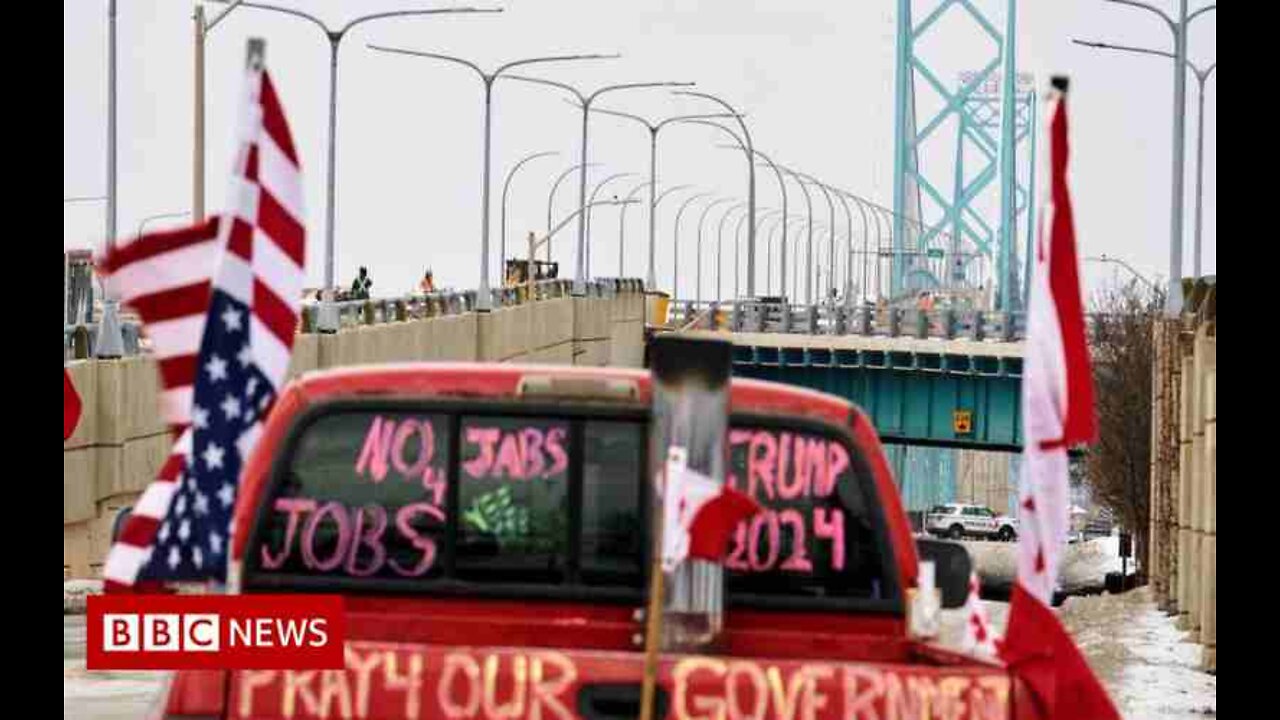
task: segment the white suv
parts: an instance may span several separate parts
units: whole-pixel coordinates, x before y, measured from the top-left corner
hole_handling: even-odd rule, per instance
[[[987,506],[952,503],[933,507],[924,517],[925,532],[935,535],[958,539],[973,537],[1011,541],[1017,538],[1017,522],[1015,518],[997,514]]]

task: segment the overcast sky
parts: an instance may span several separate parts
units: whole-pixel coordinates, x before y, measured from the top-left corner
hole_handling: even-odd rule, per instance
[[[371,51],[368,42],[468,57],[487,69],[516,58],[571,53],[621,53],[621,59],[534,67],[526,72],[590,89],[617,82],[692,81],[745,111],[755,145],[779,162],[891,207],[896,1],[718,0],[699,2],[594,0],[476,0],[475,5],[505,6],[505,14],[396,19],[363,24],[343,40],[339,70],[336,232],[338,281],[348,285],[358,265],[369,266],[376,295],[407,292],[430,265],[439,284],[474,288],[479,272],[483,88],[474,73],[459,66]],[[1081,254],[1122,256],[1150,279],[1168,275],[1170,205],[1172,60],[1087,49],[1070,44],[1073,36],[1171,51],[1173,42],[1164,23],[1149,13],[1097,0],[1019,3],[1017,61],[1043,91],[1051,73],[1071,76],[1071,180]],[[145,217],[190,210],[192,153],[192,4],[184,0],[118,0],[118,236],[133,235]],[[225,206],[231,130],[247,37],[261,36],[299,148],[307,185],[308,282],[319,285],[323,270],[329,48],[317,28],[297,18],[241,7],[214,30],[207,44],[207,209]],[[492,243],[498,244],[502,179],[519,157],[545,149],[561,155],[531,162],[515,177],[508,206],[508,242],[546,227],[548,193],[555,176],[577,161],[581,117],[558,90],[515,82],[498,82],[493,100]],[[64,197],[105,195],[107,0],[64,0]],[[671,126],[659,135],[659,187],[688,183],[726,197],[746,197],[743,156],[715,147],[724,141],[712,128]],[[994,48],[954,6],[919,49],[944,82],[990,61]],[[648,173],[648,134],[634,122],[593,115],[589,159],[603,164],[588,177],[588,189],[611,172]],[[1216,73],[1206,86],[1203,272],[1216,272]],[[617,93],[601,105],[658,119],[673,114],[716,111],[713,106],[656,89]],[[406,0],[276,0],[338,26],[361,14],[383,10],[450,5]],[[64,248],[97,246],[104,238],[104,204],[64,204]],[[596,275],[618,275],[619,212],[606,207],[596,214],[592,266]],[[1192,271],[1197,83],[1188,83],[1185,273]],[[952,189],[955,129],[947,123],[920,159],[940,189]],[[627,212],[625,273],[643,277],[647,243],[646,209],[637,205]],[[661,286],[669,286],[673,211],[688,193],[675,193],[659,208],[658,271]],[[1190,59],[1204,66],[1216,60],[1216,10],[1194,21]],[[694,205],[681,226],[681,294],[690,296],[697,217]],[[778,186],[763,169],[758,175],[757,201],[762,208],[779,207]],[[576,209],[576,185],[566,181],[555,199],[556,221]],[[571,269],[573,224],[554,239],[555,258]],[[1084,274],[1091,289],[1119,272],[1112,266],[1090,264]],[[1005,2],[976,1],[1003,28]],[[714,231],[706,235],[704,283],[715,283],[710,266]],[[921,116],[937,102],[916,78]],[[635,176],[609,186],[621,196],[643,180]],[[804,214],[803,199],[792,185],[789,211]],[[913,13],[922,19],[937,3],[916,1]],[[815,195],[815,215],[827,216],[825,202]],[[1174,0],[1152,0],[1172,14]],[[837,206],[836,222],[843,233],[845,213]],[[161,218],[147,227],[184,222]]]

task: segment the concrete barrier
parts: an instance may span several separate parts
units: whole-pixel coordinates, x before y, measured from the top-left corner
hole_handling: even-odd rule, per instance
[[[1204,536],[1202,545],[1203,565],[1201,592],[1201,606],[1202,618],[1200,640],[1204,647],[1202,667],[1209,672],[1216,673],[1216,349],[1212,351],[1214,359],[1209,365],[1206,377],[1204,424],[1204,503],[1205,509]]]
[[[643,363],[644,293],[636,283],[618,283],[616,289],[588,297],[552,297],[541,301],[497,308],[489,313],[467,313],[346,327],[334,334],[298,334],[289,371],[291,378],[304,372],[349,365],[415,361],[473,360],[637,367]],[[83,401],[83,416],[75,433],[64,444],[64,577],[97,578],[110,541],[111,526],[118,512],[128,507],[155,476],[169,452],[171,441],[158,413],[158,379],[153,359],[143,356],[112,360],[80,360],[66,366]]]
[[[1194,467],[1192,447],[1192,433],[1195,416],[1195,391],[1194,358],[1189,356],[1182,358],[1179,429],[1178,510],[1178,610],[1177,627],[1182,630],[1192,630],[1191,613],[1193,605],[1194,570],[1193,566],[1194,548],[1192,523],[1194,488]]]

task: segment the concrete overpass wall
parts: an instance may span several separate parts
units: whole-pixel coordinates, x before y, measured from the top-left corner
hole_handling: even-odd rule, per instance
[[[349,328],[330,335],[301,334],[297,338],[289,374],[350,365],[408,361],[469,360],[639,367],[643,360],[644,294],[622,291],[613,297],[560,298],[498,309],[484,315],[473,313]],[[153,360],[146,357],[72,362],[68,368],[85,408],[75,434],[64,443],[64,577],[98,577],[109,543],[112,523],[120,510],[129,507],[158,471],[171,446],[166,429],[158,416],[158,379]]]
[[[1150,496],[1150,539],[1145,560],[1154,593],[1161,608],[1177,615],[1179,628],[1189,632],[1189,639],[1203,644],[1203,669],[1216,672],[1216,321],[1198,322],[1186,317],[1155,324],[1156,361],[1153,370],[1153,431]]]
[[[976,504],[988,506],[998,513],[1014,514],[1016,508],[1017,486],[1018,479],[1011,471],[1011,453],[970,450],[956,450],[956,502]]]

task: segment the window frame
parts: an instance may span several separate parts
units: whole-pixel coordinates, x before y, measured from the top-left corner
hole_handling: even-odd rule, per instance
[[[601,402],[556,403],[507,399],[407,398],[335,398],[310,405],[293,419],[270,466],[259,506],[254,509],[241,571],[241,592],[319,591],[353,595],[411,595],[423,597],[507,599],[597,602],[637,605],[644,602],[653,543],[640,542],[641,588],[632,588],[581,583],[582,510],[584,463],[584,423],[592,420],[640,422],[644,451],[637,485],[639,522],[649,538],[653,512],[650,485],[651,410],[647,407]],[[272,503],[305,433],[323,417],[344,412],[373,414],[412,412],[447,416],[449,429],[445,533],[441,551],[444,556],[442,576],[436,579],[327,577],[262,571],[259,548],[260,535],[272,509]],[[570,549],[565,580],[558,584],[458,580],[456,558],[461,467],[462,418],[479,416],[561,419],[569,423],[569,516]],[[810,611],[832,610],[900,615],[906,610],[889,529],[871,465],[848,427],[814,419],[753,412],[732,413],[729,426],[809,432],[841,441],[850,449],[851,468],[865,497],[879,548],[883,598],[808,598],[725,592],[726,606],[751,610]]]

